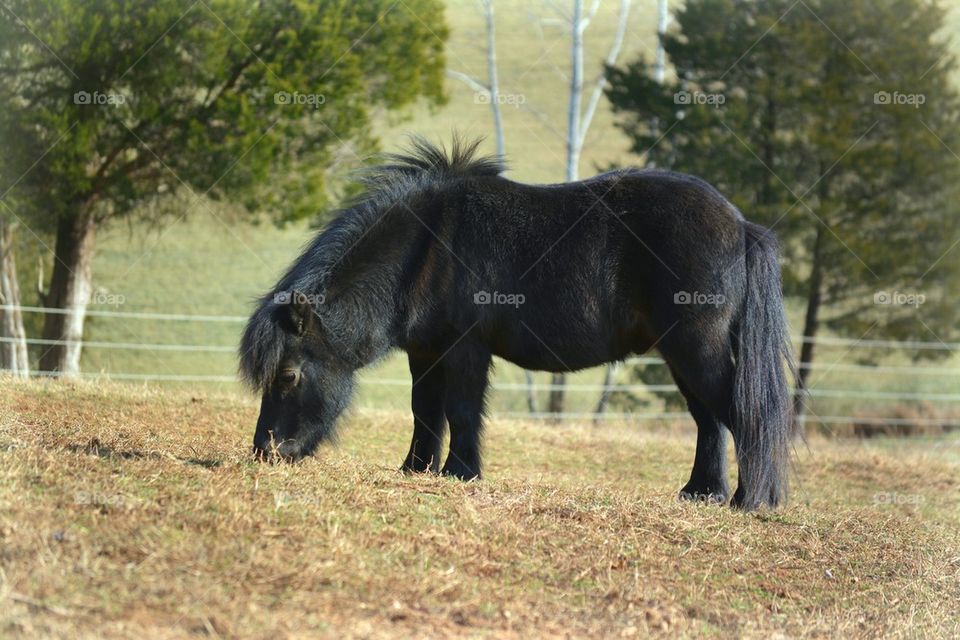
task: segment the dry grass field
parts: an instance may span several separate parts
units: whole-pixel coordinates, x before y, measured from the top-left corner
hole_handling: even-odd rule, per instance
[[[341,443],[300,464],[275,466],[253,463],[247,453],[258,406],[249,398],[92,383],[0,382],[0,637],[624,637],[658,635],[693,637],[957,637],[960,633],[960,444],[956,441],[812,441],[796,448],[793,499],[776,513],[744,514],[722,507],[681,503],[674,498],[692,462],[693,438],[680,427],[545,425],[495,421],[488,426],[486,479],[467,484],[441,478],[404,476],[397,470],[410,434],[405,413],[357,411],[344,422]]]

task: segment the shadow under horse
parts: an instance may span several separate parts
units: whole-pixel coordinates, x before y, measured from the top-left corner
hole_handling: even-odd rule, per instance
[[[241,340],[240,365],[243,378],[263,396],[253,447],[262,458],[297,460],[334,436],[337,419],[349,403],[357,370],[400,348],[407,353],[412,377],[413,438],[403,469],[413,472],[439,472],[467,480],[480,476],[483,413],[493,355],[527,369],[565,373],[616,361],[657,348],[668,366],[699,429],[693,471],[680,497],[730,503],[745,510],[776,505],[785,499],[793,420],[789,389],[793,361],[783,307],[777,242],[770,231],[749,222],[712,186],[692,176],[657,170],[624,169],[578,182],[533,186],[506,179],[501,161],[477,155],[477,144],[455,140],[450,151],[416,138],[409,153],[393,155],[366,174],[363,194],[345,208],[315,237],[272,290],[260,299]],[[727,429],[734,436],[739,485],[732,497],[727,479],[725,443]],[[449,453],[441,470],[441,443],[449,425]]]

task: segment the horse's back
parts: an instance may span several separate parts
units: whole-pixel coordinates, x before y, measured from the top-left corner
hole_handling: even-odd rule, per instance
[[[466,181],[447,201],[444,217],[454,230],[447,254],[452,269],[460,272],[457,289],[448,302],[465,326],[475,321],[495,354],[530,368],[561,370],[590,366],[647,350],[672,318],[674,294],[683,291],[711,291],[722,286],[712,278],[720,266],[742,256],[742,233],[738,212],[716,190],[694,177],[668,172],[631,169],[605,173],[585,181],[553,185],[528,185],[493,176]],[[474,299],[482,301],[462,308],[454,300]]]
[[[610,261],[636,263],[634,268],[658,271],[665,268],[676,272],[688,266],[700,268],[712,261],[738,255],[743,244],[742,214],[713,187],[695,176],[660,170],[624,169],[600,174],[587,180],[561,184],[533,185],[514,182],[498,176],[470,181],[461,191],[450,213],[474,249],[478,261],[483,262],[494,256],[498,262],[531,275],[527,270],[596,270]]]

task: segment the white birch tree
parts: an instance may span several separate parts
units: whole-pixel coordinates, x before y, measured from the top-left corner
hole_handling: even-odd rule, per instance
[[[566,149],[566,166],[565,177],[567,181],[576,181],[579,175],[579,165],[585,140],[607,83],[603,68],[599,73],[592,86],[585,111],[582,107],[584,88],[583,72],[584,34],[596,15],[600,5],[600,0],[594,0],[585,15],[583,9],[583,0],[573,0],[573,11],[570,23],[571,37],[571,72],[569,90]],[[620,0],[616,33],[603,63],[608,66],[615,64],[623,44],[632,0]],[[562,413],[565,405],[565,374],[552,374],[548,410],[552,413]],[[612,380],[612,374],[608,368],[607,377]]]

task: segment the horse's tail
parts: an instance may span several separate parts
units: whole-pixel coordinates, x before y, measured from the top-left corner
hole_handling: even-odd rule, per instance
[[[733,424],[739,473],[739,487],[733,499],[734,506],[749,510],[765,506],[774,507],[786,498],[790,443],[794,428],[793,408],[790,399],[789,378],[796,373],[782,299],[778,244],[772,232],[755,224],[744,222],[746,238],[746,291],[736,333],[736,364],[734,386]]]

